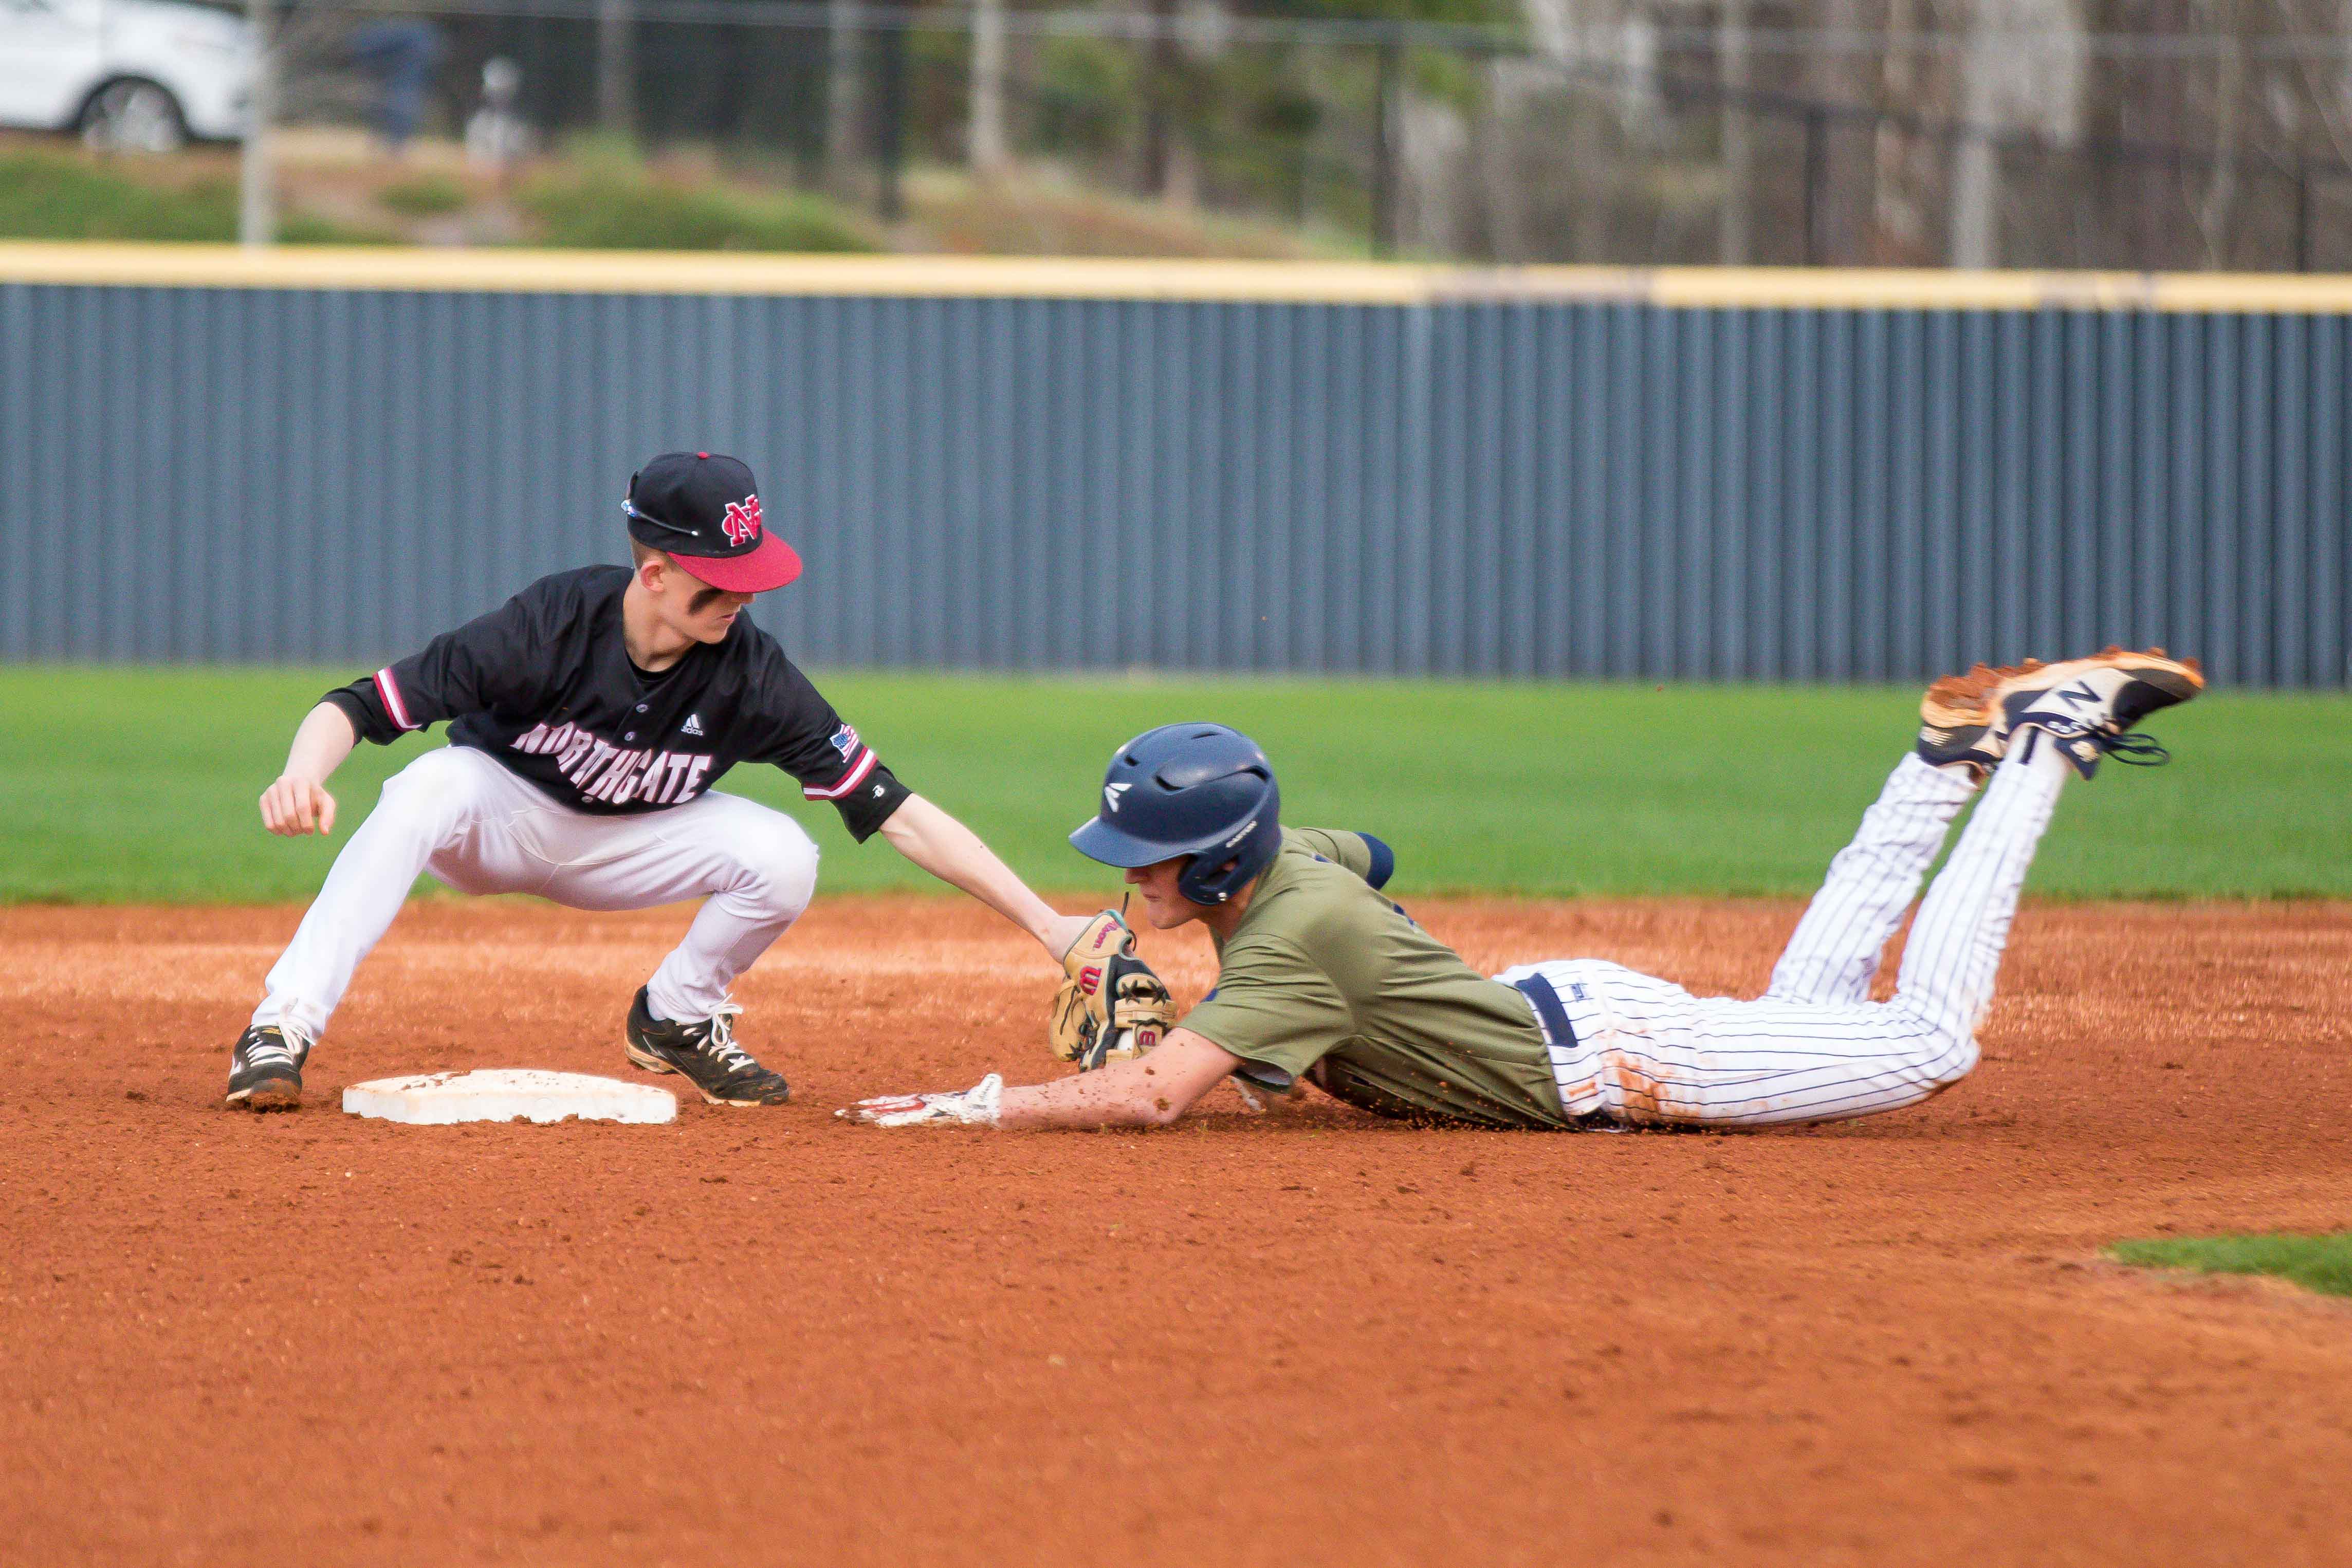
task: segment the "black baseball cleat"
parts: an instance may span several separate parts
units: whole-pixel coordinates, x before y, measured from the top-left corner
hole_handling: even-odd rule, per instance
[[[247,1029],[234,1045],[226,1103],[259,1112],[297,1109],[301,1098],[300,1071],[310,1050],[310,1043],[297,1035],[289,1037],[278,1026],[256,1026]]]
[[[732,1040],[732,1020],[742,1009],[732,1002],[723,1003],[709,1019],[689,1023],[658,1019],[650,1013],[646,989],[641,987],[634,999],[626,1023],[626,1054],[632,1064],[654,1072],[675,1072],[686,1077],[713,1104],[754,1105],[786,1103],[791,1093],[785,1079],[766,1069]]]

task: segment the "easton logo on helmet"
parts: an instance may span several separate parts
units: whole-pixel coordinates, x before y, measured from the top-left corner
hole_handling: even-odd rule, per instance
[[[762,528],[761,504],[757,496],[753,495],[726,505],[721,521],[721,527],[730,543],[740,546],[759,537]]]
[[[1254,741],[1225,726],[1198,722],[1161,726],[1139,735],[1116,751],[1105,771],[1096,816],[1070,835],[1074,848],[1102,863],[1130,869],[1177,862],[1176,895],[1201,907],[1225,903],[1267,869],[1282,848],[1278,793],[1272,766]]]

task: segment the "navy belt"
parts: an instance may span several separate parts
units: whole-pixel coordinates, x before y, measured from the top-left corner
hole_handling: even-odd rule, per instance
[[[1551,1048],[1564,1055],[1575,1052],[1578,1037],[1549,978],[1538,973],[1512,983],[1532,1004],[1543,1034]],[[1606,1109],[1569,1116],[1570,1125],[1585,1129],[1617,1129],[1622,1125]]]
[[[1577,1047],[1577,1039],[1570,1019],[1551,981],[1538,972],[1512,984],[1530,1000],[1549,1044],[1563,1053],[1572,1053]]]

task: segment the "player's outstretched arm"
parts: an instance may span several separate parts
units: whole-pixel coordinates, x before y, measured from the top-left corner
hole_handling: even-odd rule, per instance
[[[1011,1130],[1061,1128],[1090,1129],[1162,1126],[1174,1122],[1240,1064],[1240,1059],[1199,1035],[1179,1029],[1149,1055],[1044,1084],[1005,1088],[993,1073],[972,1090],[954,1094],[908,1095],[865,1101],[839,1114],[877,1125],[982,1124]]]
[[[1058,915],[1027,886],[973,831],[920,795],[908,795],[882,824],[879,831],[901,854],[928,873],[976,897],[1037,939],[1056,965],[1091,922],[1091,916]]]
[[[297,730],[283,773],[263,793],[258,800],[262,821],[269,831],[286,836],[301,836],[315,831],[321,835],[331,832],[337,805],[324,784],[353,748],[358,738],[350,719],[336,704],[324,701],[312,709]]]

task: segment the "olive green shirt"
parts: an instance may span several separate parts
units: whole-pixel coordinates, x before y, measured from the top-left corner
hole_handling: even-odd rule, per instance
[[[1372,858],[1360,835],[1312,829],[1285,829],[1280,853],[1256,882],[1249,904],[1229,938],[1215,943],[1221,963],[1217,985],[1181,1025],[1251,1062],[1307,1077],[1344,1101],[1385,1116],[1547,1129],[1568,1128],[1544,1040],[1527,998],[1516,989],[1478,974],[1364,880]]]

